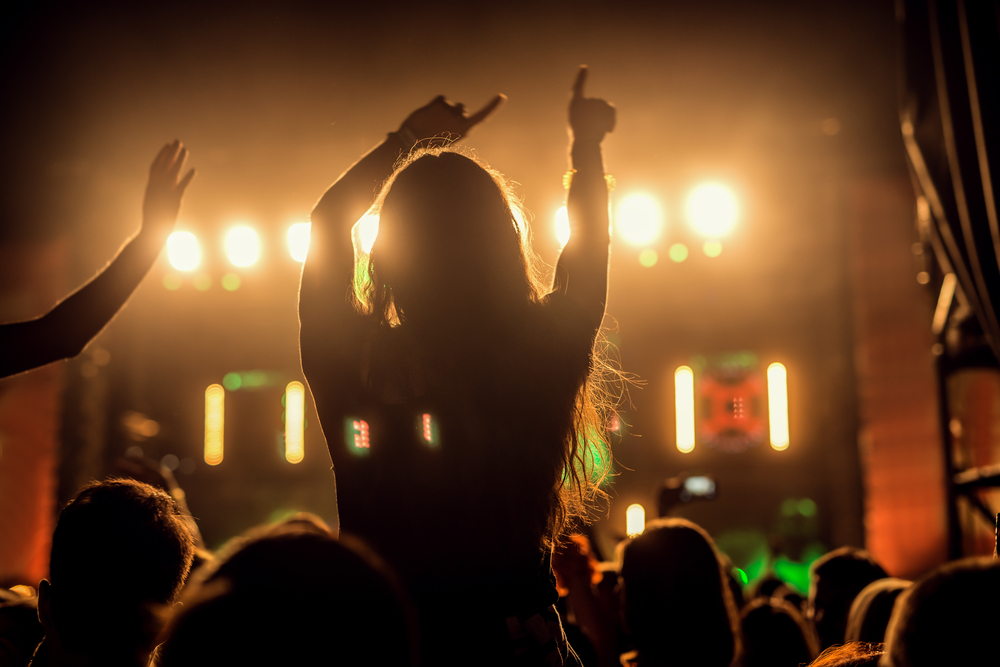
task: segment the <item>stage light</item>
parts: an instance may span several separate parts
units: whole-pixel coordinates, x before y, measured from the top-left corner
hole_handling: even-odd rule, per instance
[[[354,446],[358,449],[370,449],[370,431],[368,423],[363,420],[353,420],[352,424],[354,432]]]
[[[618,230],[627,241],[635,245],[647,245],[653,241],[659,236],[662,226],[662,213],[659,205],[653,198],[643,194],[635,194],[629,196],[622,201],[617,210],[617,224]]]
[[[656,265],[658,261],[658,255],[655,250],[647,248],[642,251],[639,256],[639,262],[643,267],[650,268]]]
[[[305,262],[307,257],[309,245],[310,237],[311,224],[307,222],[293,224],[289,227],[287,235],[290,254],[295,261],[301,262]]]
[[[285,400],[285,457],[288,462],[294,464],[300,463],[304,457],[304,413],[305,409],[304,388],[302,382],[294,381],[286,385]]]
[[[555,217],[555,231],[560,247],[564,247],[567,243],[570,237],[571,231],[568,216],[568,211],[566,206],[562,206],[557,211]]]
[[[253,265],[259,257],[260,246],[258,237],[255,231],[245,226],[240,226],[232,229],[228,234],[226,240],[226,246],[229,259],[232,264],[239,267],[247,267]]]
[[[772,448],[778,451],[787,449],[789,442],[787,380],[786,368],[781,363],[772,363],[767,370],[768,398],[769,424],[770,428],[770,440]]]
[[[628,537],[634,538],[641,534],[644,530],[645,524],[645,510],[641,504],[632,504],[627,508],[626,515],[626,530]]]
[[[730,232],[736,223],[738,215],[738,208],[735,196],[729,188],[717,183],[707,183],[699,186],[692,191],[687,200],[686,207],[687,218],[692,227],[700,233],[712,239],[721,238]]]
[[[705,255],[711,258],[718,257],[722,251],[722,246],[720,242],[716,240],[708,240],[703,245],[703,251]]]
[[[360,249],[366,254],[370,254],[372,248],[378,234],[379,224],[379,215],[367,214],[356,223],[358,244],[360,244]]]
[[[173,291],[178,289],[182,286],[182,281],[180,277],[172,273],[168,273],[170,274],[165,275],[162,282],[164,286],[169,290]]]
[[[205,390],[205,424],[204,459],[207,464],[214,466],[222,462],[224,454],[224,406],[225,390],[220,384],[212,384]]]
[[[197,239],[193,233],[184,231],[179,231],[171,234],[167,239],[168,258],[172,266],[179,271],[190,271],[196,268],[200,264],[201,256],[199,245]]]
[[[668,253],[671,260],[678,263],[685,261],[687,258],[689,253],[688,249],[684,244],[676,243],[671,246]]]
[[[680,366],[675,372],[675,402],[676,424],[676,446],[679,451],[686,453],[693,451],[695,444],[694,386],[692,368],[685,366]]]

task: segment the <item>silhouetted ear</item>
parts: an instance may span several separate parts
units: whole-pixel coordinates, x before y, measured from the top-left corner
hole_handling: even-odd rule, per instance
[[[39,584],[38,589],[37,610],[39,622],[42,626],[46,635],[51,635],[52,628],[50,607],[52,594],[51,587],[51,583],[46,579],[42,579]]]

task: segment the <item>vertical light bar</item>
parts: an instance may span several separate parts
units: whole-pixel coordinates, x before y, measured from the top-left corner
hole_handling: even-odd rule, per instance
[[[683,453],[688,453],[694,450],[695,444],[694,386],[692,368],[685,366],[681,366],[675,372],[675,404],[676,426],[676,448]]]
[[[286,386],[285,399],[285,458],[289,463],[296,464],[302,461],[304,457],[304,412],[305,408],[304,387],[299,381],[293,381]]]
[[[786,368],[781,363],[772,363],[767,370],[768,396],[768,403],[770,434],[771,447],[779,452],[787,449],[789,442],[787,380]]]
[[[204,460],[209,465],[215,466],[222,462],[224,453],[224,405],[225,391],[221,384],[212,384],[205,390],[205,429]]]
[[[645,510],[641,504],[632,504],[627,508],[626,517],[627,526],[626,530],[628,537],[635,537],[639,535],[644,531],[645,523]]]

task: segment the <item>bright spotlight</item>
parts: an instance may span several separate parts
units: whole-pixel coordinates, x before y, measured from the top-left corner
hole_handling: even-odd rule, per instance
[[[227,236],[226,242],[227,252],[231,263],[239,267],[248,267],[255,263],[259,256],[260,245],[258,237],[255,231],[248,227],[240,226],[231,230]]]
[[[172,266],[179,271],[190,271],[196,268],[200,262],[200,249],[197,239],[193,233],[184,231],[179,231],[171,234],[167,239],[168,258]]]
[[[568,216],[568,211],[566,206],[562,206],[557,211],[555,217],[555,230],[557,239],[561,247],[565,246],[569,240],[571,231]]]
[[[679,451],[686,453],[693,451],[695,444],[694,384],[692,368],[685,366],[680,366],[675,372],[675,403],[676,425],[676,446]]]
[[[735,225],[738,215],[738,208],[735,196],[730,189],[720,184],[712,183],[706,183],[695,188],[688,197],[686,205],[686,212],[688,220],[692,227],[700,233],[713,239],[717,239],[729,233]]]
[[[306,260],[309,246],[310,236],[311,224],[307,222],[292,224],[288,230],[288,242],[290,254],[293,259],[301,263]]]
[[[626,530],[628,537],[636,537],[644,532],[645,522],[645,510],[641,504],[632,504],[627,508],[626,515]]]
[[[787,449],[789,442],[787,381],[787,373],[785,367],[779,363],[772,363],[767,370],[768,404],[770,435],[771,447],[779,452]]]
[[[635,245],[648,245],[658,237],[661,231],[663,218],[659,204],[650,196],[642,194],[634,194],[624,199],[617,209],[617,227],[622,236],[629,242]]]
[[[367,214],[356,223],[357,236],[357,240],[363,253],[369,254],[377,237],[379,228],[379,215]]]
[[[302,461],[304,457],[304,413],[305,409],[304,388],[302,382],[294,381],[287,385],[285,395],[285,458],[289,463],[296,464]]]

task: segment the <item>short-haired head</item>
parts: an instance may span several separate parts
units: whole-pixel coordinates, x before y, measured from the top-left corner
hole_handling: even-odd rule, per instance
[[[845,546],[832,551],[817,559],[811,566],[808,605],[808,613],[813,622],[823,649],[844,642],[848,615],[854,599],[861,590],[874,581],[888,576],[867,550]]]
[[[194,552],[193,538],[173,499],[161,490],[131,479],[109,479],[85,486],[61,512],[52,540],[49,582],[46,586],[52,622],[66,648],[84,653],[95,650],[107,650],[109,643],[122,646],[151,639],[147,635],[155,629],[149,626],[158,606],[170,604],[178,594],[189,572]]]
[[[897,601],[886,634],[886,654],[881,663],[885,667],[916,667],[948,665],[978,665],[997,664],[996,633],[1000,623],[1000,562],[990,557],[978,557],[947,563],[914,583]]]
[[[261,532],[211,569],[204,581],[194,587],[185,599],[185,611],[178,617],[163,648],[162,665],[194,667],[224,664],[413,664],[416,658],[415,619],[404,592],[384,562],[361,542],[346,535],[339,539],[310,529],[287,528],[282,530]]]

